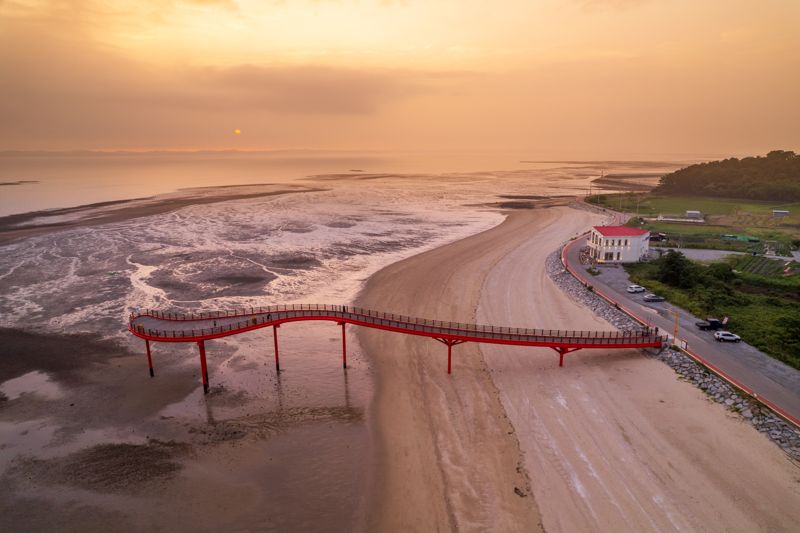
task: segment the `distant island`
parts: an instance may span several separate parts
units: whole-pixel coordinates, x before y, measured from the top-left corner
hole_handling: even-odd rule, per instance
[[[732,158],[717,161],[695,164],[665,175],[653,192],[658,194],[673,195],[685,195],[711,197],[740,198],[773,201],[800,201],[800,157],[793,151],[776,150],[769,152],[766,156],[748,157],[742,159]]]

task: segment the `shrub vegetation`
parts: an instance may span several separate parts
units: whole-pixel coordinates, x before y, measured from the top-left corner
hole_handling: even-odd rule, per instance
[[[731,262],[717,262],[706,265],[688,260],[682,253],[671,250],[659,259],[648,263],[626,265],[633,281],[664,297],[673,304],[688,310],[700,318],[729,316],[728,329],[738,334],[748,343],[791,366],[800,369],[800,276],[780,277],[735,271]]]

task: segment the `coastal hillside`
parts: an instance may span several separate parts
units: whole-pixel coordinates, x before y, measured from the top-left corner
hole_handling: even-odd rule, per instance
[[[744,198],[756,200],[791,201],[800,201],[800,156],[792,151],[777,150],[769,152],[766,156],[748,157],[741,159],[734,158],[692,165],[664,176],[654,191],[661,194],[735,198]]]

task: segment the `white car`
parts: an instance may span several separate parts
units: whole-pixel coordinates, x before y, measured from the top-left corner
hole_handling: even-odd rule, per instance
[[[718,331],[714,333],[714,338],[719,342],[735,342],[737,343],[741,341],[741,338],[737,335],[727,331]]]
[[[645,292],[646,289],[644,287],[637,285],[633,284],[635,285],[629,285],[626,290],[629,293],[638,293]]]

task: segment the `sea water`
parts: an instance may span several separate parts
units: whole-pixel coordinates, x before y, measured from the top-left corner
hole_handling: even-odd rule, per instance
[[[16,205],[4,197],[2,208],[7,214],[25,208],[69,207],[81,203],[127,198],[181,199],[225,192],[220,187],[253,183],[236,191],[255,192],[293,188],[291,193],[183,207],[177,211],[40,235],[2,247],[0,258],[0,326],[54,333],[91,333],[116,341],[131,352],[143,353],[143,343],[125,330],[128,314],[143,309],[192,312],[295,303],[350,304],[370,274],[393,262],[491,228],[504,220],[497,203],[560,194],[581,194],[609,163],[506,164],[525,168],[471,172],[379,172],[383,159],[371,156],[284,163],[264,172],[264,164],[236,156],[212,158],[206,166],[192,159],[132,159],[100,160],[68,159],[40,162],[40,182],[19,186],[42,191],[62,188],[62,194],[20,195]],[[264,513],[275,528],[342,529],[358,525],[369,448],[368,413],[373,387],[369,361],[352,334],[348,338],[349,370],[341,370],[341,329],[329,323],[297,323],[280,327],[282,373],[274,372],[271,332],[265,330],[208,342],[212,387],[230,401],[207,403],[198,386],[184,397],[163,407],[154,419],[203,425],[268,413],[268,418],[251,418],[279,428],[262,434],[259,446],[264,460],[256,459],[246,475],[264,488]],[[195,347],[154,344],[155,367],[173,371],[197,366]],[[652,170],[653,164],[617,164],[625,170]],[[56,434],[46,420],[37,422],[40,435]],[[28,447],[27,453],[45,453],[49,438],[41,438],[39,450]],[[103,435],[116,435],[114,427],[93,429]],[[146,382],[142,395],[160,382]],[[20,168],[36,168],[28,160]],[[49,387],[59,387],[45,375]],[[14,431],[5,424],[4,435]]]

